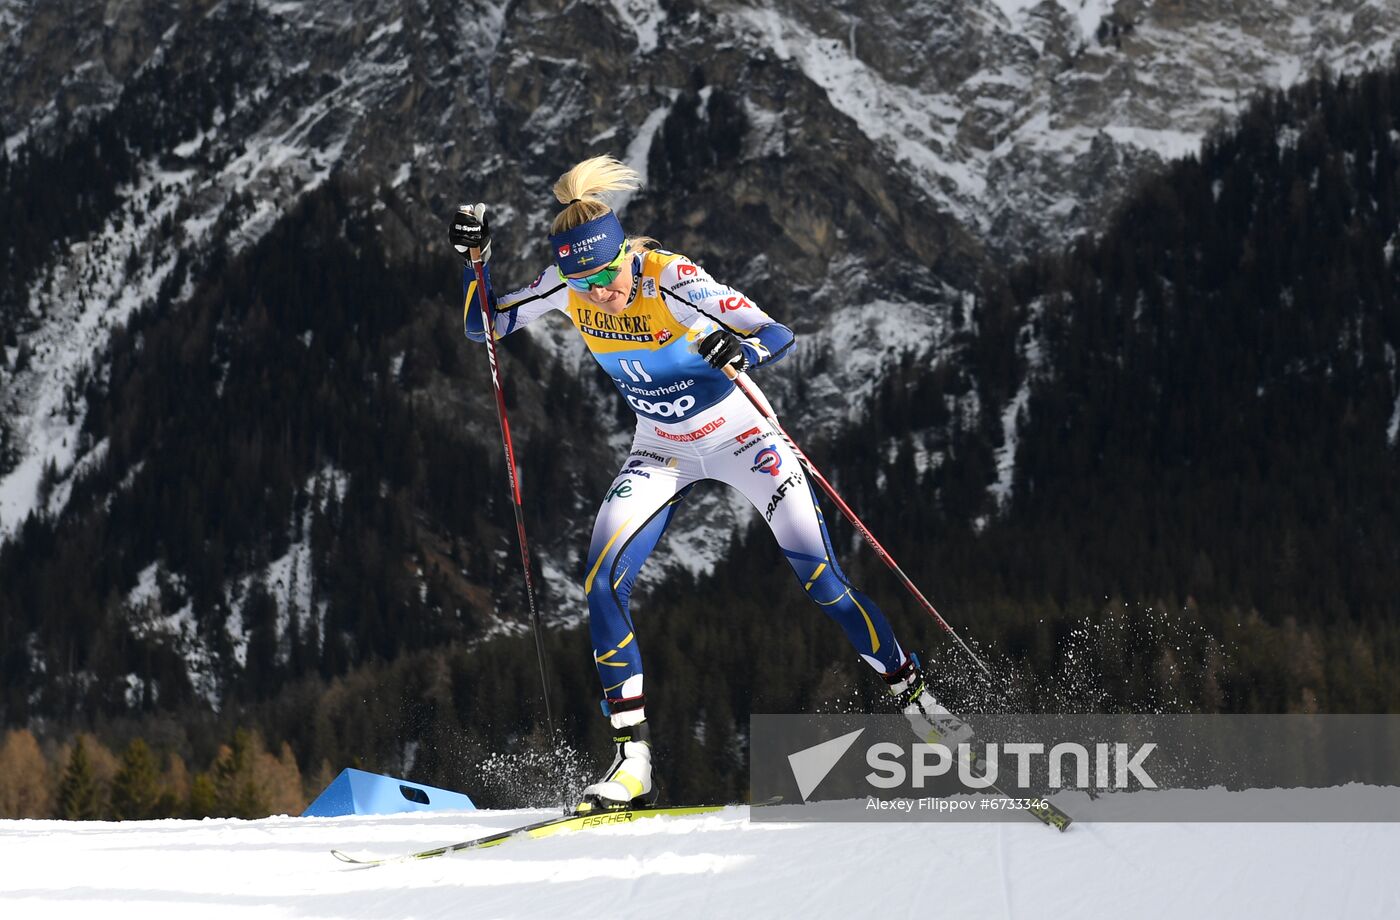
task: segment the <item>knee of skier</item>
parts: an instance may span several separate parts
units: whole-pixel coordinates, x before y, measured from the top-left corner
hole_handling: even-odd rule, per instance
[[[632,579],[619,580],[604,570],[585,587],[591,627],[596,643],[600,640],[610,643],[630,629],[627,611]]]
[[[638,568],[626,554],[610,559],[605,558],[600,562],[596,559],[589,559],[589,571],[596,573],[584,584],[591,608],[595,604],[617,606],[626,611]]]
[[[793,559],[793,573],[808,595],[819,604],[824,605],[834,602],[843,596],[850,586],[840,569],[833,563],[822,563],[814,569],[810,563],[801,563]]]

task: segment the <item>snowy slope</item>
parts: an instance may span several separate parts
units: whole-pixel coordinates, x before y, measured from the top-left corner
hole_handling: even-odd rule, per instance
[[[426,862],[357,870],[340,865],[326,851],[335,847],[386,855],[463,839],[541,816],[538,811],[324,819],[287,818],[82,824],[47,821],[0,821],[0,914],[8,918],[313,918],[363,918],[756,917],[1324,917],[1375,918],[1400,916],[1400,824],[1080,824],[1060,835],[1037,824],[751,824],[746,809],[734,808],[713,816],[650,820],[632,826],[531,841]],[[1395,789],[1372,789],[1368,793],[1392,798]]]

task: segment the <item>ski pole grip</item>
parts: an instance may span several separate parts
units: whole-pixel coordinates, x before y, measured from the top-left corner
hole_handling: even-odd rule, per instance
[[[453,218],[450,237],[454,247],[469,262],[476,265],[481,265],[490,258],[490,248],[489,231],[486,225],[486,207],[483,202],[473,205],[459,205]]]

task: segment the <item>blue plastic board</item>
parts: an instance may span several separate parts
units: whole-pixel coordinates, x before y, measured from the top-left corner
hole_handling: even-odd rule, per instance
[[[475,810],[475,805],[467,795],[347,767],[303,812],[303,816],[324,817],[358,814],[386,814],[427,811]]]

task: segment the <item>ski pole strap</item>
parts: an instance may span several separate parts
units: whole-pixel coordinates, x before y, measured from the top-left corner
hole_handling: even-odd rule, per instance
[[[645,700],[643,694],[635,697],[616,699],[605,698],[599,702],[604,715],[608,716],[633,711],[644,708]]]

